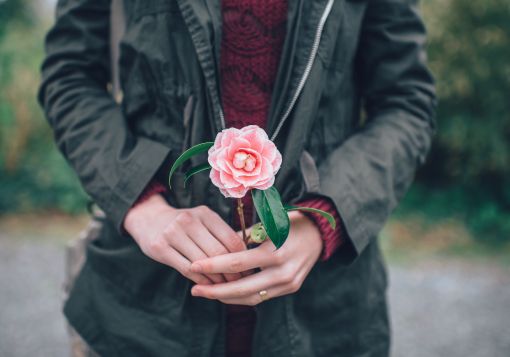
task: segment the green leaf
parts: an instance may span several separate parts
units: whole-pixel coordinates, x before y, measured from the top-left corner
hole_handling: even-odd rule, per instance
[[[251,191],[254,205],[263,225],[269,237],[277,249],[283,245],[288,236],[290,228],[290,221],[287,213],[283,206],[279,193],[276,188],[273,186],[265,190],[252,189]]]
[[[284,208],[287,212],[289,211],[293,211],[297,210],[306,211],[319,214],[328,220],[328,221],[330,225],[333,229],[336,229],[336,223],[334,217],[329,213],[325,211],[319,209],[308,207],[302,207],[289,205],[285,205]]]
[[[184,186],[185,187],[188,180],[194,175],[203,171],[205,171],[211,169],[211,167],[208,163],[204,163],[196,166],[192,168],[188,171],[185,173]]]
[[[185,161],[189,159],[193,156],[208,150],[208,149],[214,145],[214,143],[212,142],[203,142],[205,143],[198,144],[190,148],[181,154],[176,160],[172,166],[170,171],[168,180],[170,189],[171,189],[171,178],[174,173],[178,167],[182,165]]]

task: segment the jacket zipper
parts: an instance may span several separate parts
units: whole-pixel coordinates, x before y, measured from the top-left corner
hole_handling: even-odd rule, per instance
[[[280,130],[292,111],[301,93],[308,78],[315,60],[321,40],[322,34],[327,18],[328,18],[335,0],[328,0],[328,1],[317,27],[313,45],[304,71],[294,95],[291,100],[290,100],[286,110],[280,120],[279,123],[271,137],[271,140],[274,141]],[[222,128],[225,129],[225,119],[223,110],[220,105],[219,112]]]
[[[314,41],[310,55],[304,71],[295,93],[290,102],[279,123],[271,137],[271,140],[274,141],[280,130],[292,111],[302,91],[311,71],[314,61],[316,57],[321,39],[324,26],[334,4],[334,0],[329,0],[322,15],[317,28]]]

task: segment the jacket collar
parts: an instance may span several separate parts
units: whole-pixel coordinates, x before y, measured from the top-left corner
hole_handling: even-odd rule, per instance
[[[297,91],[299,83],[302,78],[316,39],[316,32],[329,0],[289,0],[289,5],[287,25],[287,32],[273,92],[266,130],[270,135],[274,132],[284,112]],[[221,0],[190,1],[182,0],[177,0],[180,9],[192,39],[204,76],[214,116],[212,120],[213,128],[216,132],[220,131],[224,125],[221,101],[219,70],[221,39]]]
[[[272,101],[267,126],[267,131],[270,137],[274,134],[277,127],[282,120],[284,115],[296,94],[299,89],[299,83],[303,80],[308,62],[309,62],[313,53],[313,47],[317,39],[316,35],[322,18],[327,10],[327,7],[330,0],[289,0],[289,15],[287,25],[287,32],[272,97]]]
[[[219,50],[215,50],[217,40],[214,39],[215,33],[215,27],[219,27],[220,18],[218,18],[217,10],[214,11],[214,20],[211,11],[215,8],[208,6],[210,2],[195,1],[177,0],[180,9],[184,20],[187,26],[204,76],[208,94],[208,98],[213,115],[211,119],[211,126],[215,132],[220,131],[223,126],[222,119],[222,109],[219,88],[219,75],[217,59],[219,58]]]

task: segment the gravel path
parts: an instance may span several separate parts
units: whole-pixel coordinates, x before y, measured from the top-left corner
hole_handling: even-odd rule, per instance
[[[394,334],[393,357],[510,357],[510,270],[468,262],[446,262],[441,263],[429,262],[406,269],[394,266],[390,268],[390,306]]]
[[[55,242],[15,241],[0,235],[0,357],[30,357],[34,356],[49,357],[69,356],[69,349],[64,321],[60,312],[61,288],[63,279],[64,247]]]
[[[390,266],[390,295],[394,342],[392,356],[397,357],[510,357],[510,276],[508,269],[483,265],[479,263],[455,262],[443,260],[439,262],[429,261],[407,267],[394,265]],[[68,344],[64,322],[60,310],[61,289],[64,244],[57,242],[9,239],[0,233],[0,357],[47,356],[51,357],[68,356]]]

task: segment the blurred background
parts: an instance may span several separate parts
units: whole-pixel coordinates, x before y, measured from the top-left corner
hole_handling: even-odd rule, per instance
[[[438,128],[434,146],[427,163],[419,172],[415,183],[384,229],[381,239],[389,266],[391,315],[393,326],[393,356],[510,356],[510,2],[506,0],[422,0],[421,7],[429,32],[429,61],[436,78],[439,97]],[[54,0],[0,0],[0,356],[67,356],[69,347],[61,307],[65,246],[87,224],[86,197],[74,175],[55,148],[49,128],[36,101],[40,66],[43,55],[43,38],[53,19]]]

